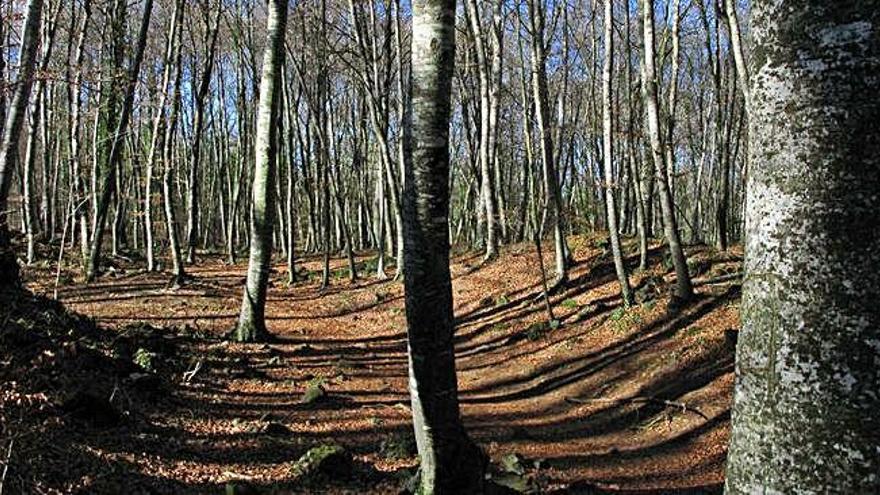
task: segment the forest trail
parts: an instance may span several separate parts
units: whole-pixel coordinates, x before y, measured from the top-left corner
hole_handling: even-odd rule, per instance
[[[227,484],[271,487],[298,493],[396,493],[416,459],[410,443],[411,414],[409,409],[402,283],[364,279],[350,284],[344,259],[334,259],[332,288],[319,293],[320,259],[307,257],[301,266],[308,279],[287,287],[285,266],[275,266],[268,294],[267,327],[279,340],[267,345],[235,345],[219,339],[233,324],[238,313],[245,267],[207,258],[189,270],[194,279],[182,289],[166,288],[166,276],[121,268],[90,285],[69,284],[59,288],[59,299],[70,309],[94,317],[99,324],[123,334],[140,332],[171,345],[159,345],[151,364],[170,387],[150,400],[116,401],[135,418],[119,428],[78,430],[65,449],[79,458],[55,469],[59,479],[46,484],[60,490],[104,491],[123,486],[131,493],[220,493]],[[701,285],[697,302],[679,315],[666,317],[666,296],[628,310],[621,307],[610,256],[592,238],[573,238],[572,249],[576,260],[567,289],[551,298],[560,327],[548,326],[544,305],[534,301],[541,285],[535,250],[529,245],[510,246],[498,261],[480,268],[478,254],[460,254],[453,259],[453,286],[458,327],[455,340],[462,412],[468,431],[499,466],[510,453],[521,456],[524,484],[543,492],[580,485],[586,492],[627,490],[719,492],[728,438],[733,374],[733,329],[738,328],[738,284]],[[332,441],[348,447],[361,469],[355,481],[333,483],[321,488],[302,488],[290,468],[309,447]],[[736,255],[714,256],[706,247],[688,250],[696,281],[740,269]],[[32,270],[28,286],[37,293],[52,294],[55,270]],[[660,250],[653,249],[651,272],[633,275],[634,287],[642,287],[663,271]],[[310,402],[304,394],[319,395]]]

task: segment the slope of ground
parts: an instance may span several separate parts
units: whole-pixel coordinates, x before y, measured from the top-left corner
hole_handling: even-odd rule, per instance
[[[99,347],[109,359],[140,365],[94,381],[106,384],[93,392],[126,416],[123,424],[106,427],[76,423],[68,411],[52,406],[46,416],[59,423],[51,432],[66,438],[51,443],[58,455],[28,456],[12,446],[6,487],[38,482],[41,492],[116,493],[124,486],[127,493],[219,493],[228,487],[268,487],[283,493],[397,493],[416,462],[410,442],[402,284],[368,279],[348,283],[344,260],[335,260],[332,288],[318,292],[319,259],[303,260],[308,279],[287,287],[284,265],[276,266],[269,293],[266,323],[279,340],[268,345],[236,345],[220,339],[237,317],[245,266],[228,266],[209,256],[190,270],[194,279],[182,289],[169,288],[165,275],[144,273],[124,263],[97,283],[83,286],[63,271],[57,297],[71,309],[91,317],[108,330]],[[661,276],[670,281],[659,247],[651,251],[651,270],[632,277],[646,303],[628,310],[621,306],[610,257],[596,239],[572,238],[575,265],[567,288],[551,298],[558,324],[550,324],[540,294],[540,272],[533,246],[510,246],[499,260],[481,268],[477,254],[456,255],[453,266],[460,398],[467,429],[497,465],[521,474],[511,482],[535,492],[716,492],[721,485],[728,432],[739,293],[735,277],[718,277],[739,270],[738,256],[690,248],[690,265],[699,280],[713,279],[713,283],[698,285],[699,300],[678,314],[668,314]],[[336,441],[353,453],[356,466],[352,480],[304,486],[293,465],[311,446]],[[56,273],[47,268],[30,270],[29,286],[37,293],[53,294]],[[155,391],[137,391],[133,381],[152,369],[160,379]],[[60,384],[32,384],[28,393],[53,394],[39,390]],[[114,338],[128,342],[127,352],[113,351]],[[2,393],[17,390],[4,382]]]

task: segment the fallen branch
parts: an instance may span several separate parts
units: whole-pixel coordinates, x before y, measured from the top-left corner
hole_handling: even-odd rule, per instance
[[[572,404],[585,405],[596,403],[648,403],[668,406],[680,409],[684,412],[691,412],[707,420],[711,419],[708,416],[699,410],[682,402],[676,402],[663,399],[659,399],[654,397],[644,397],[622,398],[617,399],[605,398],[581,399],[566,397],[565,401]]]

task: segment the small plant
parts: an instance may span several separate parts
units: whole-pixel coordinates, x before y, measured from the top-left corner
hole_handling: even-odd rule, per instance
[[[529,325],[525,332],[527,338],[531,341],[536,341],[540,339],[545,334],[546,330],[546,322],[537,322]]]
[[[316,377],[309,381],[307,385],[301,401],[304,404],[310,404],[326,396],[326,391],[324,387],[325,379],[322,377]]]
[[[146,371],[151,372],[155,371],[154,364],[154,359],[156,358],[156,354],[148,351],[143,348],[138,348],[133,356],[133,360],[135,364],[141,368]]]
[[[561,307],[568,309],[576,309],[580,306],[576,300],[570,298],[565,300],[561,303]]]
[[[496,298],[495,303],[496,306],[500,306],[505,305],[509,303],[509,301],[506,295],[502,294]]]

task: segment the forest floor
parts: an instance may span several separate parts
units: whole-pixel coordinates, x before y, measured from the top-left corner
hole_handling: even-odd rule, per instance
[[[354,284],[348,281],[344,258],[335,259],[331,288],[319,292],[320,258],[302,259],[303,281],[287,286],[285,264],[274,267],[269,293],[266,324],[278,340],[268,345],[234,345],[221,339],[237,318],[245,271],[244,262],[228,267],[219,256],[204,256],[189,271],[194,278],[179,290],[167,286],[167,275],[147,272],[120,260],[113,271],[91,285],[79,284],[73,271],[62,270],[56,299],[85,318],[67,314],[51,300],[55,286],[55,266],[25,267],[27,288],[37,295],[5,294],[0,304],[0,462],[9,462],[0,485],[12,493],[399,493],[418,465],[411,435],[402,283],[376,281],[372,270]],[[739,281],[699,282],[741,270],[741,252],[716,253],[707,247],[688,248],[689,264],[696,277],[699,299],[678,314],[666,314],[668,297],[658,277],[672,280],[659,247],[651,249],[651,269],[631,276],[645,303],[630,309],[622,308],[610,255],[598,238],[575,237],[570,240],[575,262],[567,288],[551,298],[558,324],[548,325],[535,249],[529,245],[508,246],[498,260],[481,267],[479,253],[456,254],[452,267],[457,331],[455,340],[462,411],[467,430],[492,459],[495,480],[530,493],[678,492],[720,493],[729,429],[735,335],[739,325]],[[332,442],[342,445],[353,457],[353,465],[315,481],[305,480],[298,458],[310,448]],[[362,256],[358,263],[366,269],[370,257]],[[552,250],[544,261],[552,271]]]

